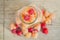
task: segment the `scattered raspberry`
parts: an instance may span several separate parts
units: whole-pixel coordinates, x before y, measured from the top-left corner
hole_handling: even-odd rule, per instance
[[[41,28],[44,29],[42,28],[46,28],[46,23],[44,22],[41,23]]]
[[[16,34],[21,36],[22,35],[22,31],[20,30],[16,30]]]
[[[49,29],[45,28],[43,29],[42,30],[42,31],[44,34],[48,34],[48,30]]]
[[[28,32],[32,32],[33,30],[33,28],[28,28]]]

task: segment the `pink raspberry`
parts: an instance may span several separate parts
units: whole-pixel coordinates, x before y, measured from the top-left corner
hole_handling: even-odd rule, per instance
[[[30,20],[30,16],[29,15],[25,15],[24,17],[24,21],[25,19],[26,21]]]
[[[14,29],[12,30],[10,31],[15,34],[16,33],[16,29]]]

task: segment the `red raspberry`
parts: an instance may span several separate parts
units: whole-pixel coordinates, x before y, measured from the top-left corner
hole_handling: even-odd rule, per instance
[[[28,13],[31,15],[35,12],[33,11],[35,10],[31,9],[27,11],[29,12]]]
[[[16,34],[18,35],[22,35],[22,32],[20,27],[17,27],[16,30]]]
[[[48,30],[49,29],[45,28],[43,29],[42,30],[42,31],[44,34],[48,34]]]
[[[44,29],[42,28],[46,28],[46,23],[44,22],[41,23],[41,28]]]
[[[33,30],[33,28],[28,28],[28,32],[32,32]]]
[[[22,35],[22,31],[20,30],[16,30],[16,34],[20,36]]]
[[[25,19],[26,21],[30,20],[30,16],[29,15],[25,15],[24,17],[24,21]]]

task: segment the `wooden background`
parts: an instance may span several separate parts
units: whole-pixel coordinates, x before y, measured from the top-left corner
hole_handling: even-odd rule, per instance
[[[60,40],[60,0],[0,0],[0,40],[4,40],[2,39],[7,40]],[[48,35],[44,35],[44,34],[40,32],[38,38],[36,39],[32,39],[34,38],[27,39],[23,37],[21,37],[14,35],[10,32],[8,28],[10,23],[13,21],[14,21],[15,15],[17,10],[21,8],[26,5],[31,4],[31,3],[35,3],[36,5],[40,7],[40,5],[44,7],[49,11],[53,13],[54,13],[56,18],[55,19],[52,23],[52,25],[47,26],[49,30],[49,34]]]

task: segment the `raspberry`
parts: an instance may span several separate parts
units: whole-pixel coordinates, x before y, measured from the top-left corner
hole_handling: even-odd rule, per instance
[[[48,30],[49,29],[45,28],[43,29],[42,30],[42,31],[44,34],[48,34]]]
[[[46,23],[44,22],[41,23],[41,28],[44,29],[42,28],[46,28]]]
[[[16,34],[21,36],[22,35],[22,31],[20,30],[16,30]]]
[[[28,28],[28,32],[32,32],[33,30],[33,28]]]
[[[30,16],[29,15],[25,15],[24,17],[24,21],[25,19],[26,21],[30,20]]]
[[[35,12],[33,11],[35,10],[31,9],[27,11],[29,12],[28,13],[31,15]]]

